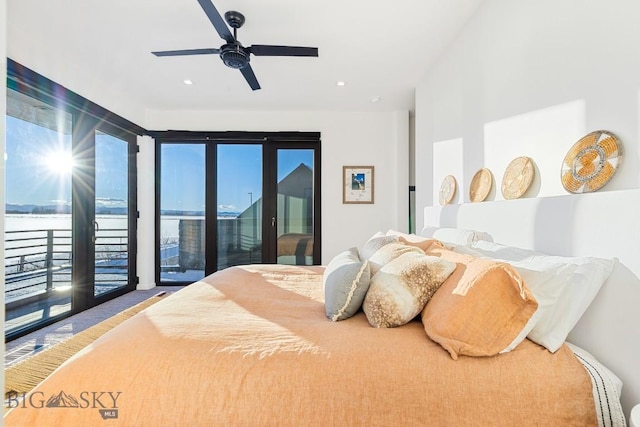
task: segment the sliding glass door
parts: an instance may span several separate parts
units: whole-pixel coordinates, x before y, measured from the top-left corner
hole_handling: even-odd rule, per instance
[[[216,166],[217,197],[216,206],[217,238],[217,269],[221,269],[235,265],[262,262],[262,199],[263,184],[262,173],[263,157],[261,144],[217,144]]]
[[[6,140],[5,163],[6,172],[5,251],[5,331],[9,333],[71,312],[72,258],[71,178],[73,166],[72,151],[72,115],[64,111],[17,92],[9,89],[7,95]]]
[[[159,153],[161,176],[160,181],[159,261],[160,281],[168,283],[197,281],[205,276],[205,229],[205,180],[206,144],[188,144],[161,144]]]
[[[304,265],[312,265],[314,257],[314,166],[314,149],[305,149],[277,148],[277,203],[276,226],[277,262],[281,264]]]
[[[5,337],[11,339],[72,314],[86,309],[135,288],[137,279],[135,266],[136,254],[136,135],[36,92],[25,93],[7,88],[7,101],[5,169],[6,173],[5,240]]]
[[[126,140],[126,136],[115,136],[102,130],[97,130],[95,134],[95,208],[94,227],[95,263],[94,296],[98,296],[129,287],[134,281],[135,273],[130,254],[134,252],[135,239],[130,239],[133,212],[129,203],[129,193],[135,191],[135,187],[131,187],[131,178],[132,174],[130,160],[135,160],[135,154],[131,153],[131,142]],[[117,134],[113,129],[112,133]]]
[[[156,254],[159,284],[188,284],[218,270],[237,265],[264,263],[308,265],[320,264],[320,152],[319,135],[300,140],[293,138],[284,138],[280,135],[239,133],[238,138],[216,138],[214,134],[157,132],[156,139],[158,199],[157,249]]]

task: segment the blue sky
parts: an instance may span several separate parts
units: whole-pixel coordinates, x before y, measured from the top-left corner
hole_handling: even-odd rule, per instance
[[[61,135],[44,127],[36,126],[10,116],[6,116],[6,142],[5,151],[6,189],[5,198],[7,203],[16,204],[31,204],[44,205],[60,203],[69,204],[71,197],[71,184],[69,170],[63,167],[63,153],[70,153],[71,147],[71,139],[69,135]]]
[[[39,205],[62,204],[69,205],[71,200],[71,172],[73,165],[71,154],[71,136],[58,133],[45,127],[34,125],[7,115],[5,156],[6,178],[6,202],[12,204],[32,204]],[[125,142],[106,134],[99,133],[96,137],[96,183],[97,205],[119,207],[126,207],[127,193],[127,146]]]
[[[6,202],[12,204],[50,205],[59,203],[70,204],[71,196],[71,137],[7,115],[6,134]],[[170,209],[200,211],[204,209],[205,183],[205,144],[172,144],[163,146],[161,191],[162,209]],[[240,212],[262,196],[262,149],[260,145],[246,144],[220,144],[218,151],[218,211],[229,211]],[[96,138],[96,183],[97,205],[125,207],[127,198],[127,150],[125,142],[104,134],[98,134]],[[280,150],[278,158],[278,181],[302,163],[313,166],[312,150]]]
[[[262,196],[262,149],[260,145],[246,144],[219,144],[218,149],[218,211],[241,212],[249,206],[251,201],[255,201]],[[163,175],[161,185],[162,193],[161,197],[162,209],[197,210],[204,210],[204,198],[205,146],[201,144],[173,144],[163,145],[162,162]],[[278,180],[280,180],[302,163],[313,166],[312,150],[279,150]]]

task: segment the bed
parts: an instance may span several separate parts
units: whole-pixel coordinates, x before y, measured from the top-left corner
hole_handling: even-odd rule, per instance
[[[637,219],[637,212],[640,205],[640,189],[631,189],[582,194],[443,206],[430,206],[423,209],[423,223],[439,227],[488,231],[496,242],[563,256],[592,256],[609,258],[613,257],[618,260],[611,275],[569,335],[567,340],[587,350],[601,362],[612,369],[624,384],[621,399],[625,415],[628,420],[632,408],[640,403],[640,334],[638,310],[640,299],[640,223]]]
[[[625,374],[624,366],[602,365],[588,341],[560,344],[554,353],[525,337],[506,352],[512,333],[486,334],[486,327],[470,335],[473,342],[480,336],[483,346],[462,345],[444,332],[453,324],[465,335],[477,324],[463,318],[439,317],[435,307],[455,303],[448,298],[470,270],[497,271],[525,319],[536,311],[537,305],[509,264],[477,256],[467,265],[473,245],[456,245],[435,239],[389,232],[373,237],[360,248],[337,255],[325,266],[250,265],[227,268],[188,286],[126,321],[66,362],[5,416],[5,426],[134,425],[138,426],[287,425],[505,425],[622,426],[625,422],[619,395],[621,389],[617,375],[633,390],[634,379]],[[419,311],[402,311],[402,317],[380,315],[389,296],[385,290],[406,282],[408,268],[398,260],[431,267],[427,282],[442,282],[411,300],[412,304],[428,295],[428,301]],[[368,268],[369,289],[346,288],[337,294],[332,291],[330,277],[349,278],[345,283],[366,282],[365,264]],[[48,401],[59,402],[55,407],[44,407]],[[358,293],[362,306],[352,302]],[[626,357],[637,355],[630,346]],[[341,265],[354,266],[346,274]],[[473,285],[468,288],[491,290]],[[617,280],[613,273],[607,281]]]

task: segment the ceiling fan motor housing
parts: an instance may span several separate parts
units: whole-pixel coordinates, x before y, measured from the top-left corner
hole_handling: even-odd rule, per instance
[[[237,43],[229,43],[224,45],[220,49],[220,56],[224,64],[231,68],[237,69],[241,69],[245,67],[249,62],[250,58],[250,54],[244,47]]]

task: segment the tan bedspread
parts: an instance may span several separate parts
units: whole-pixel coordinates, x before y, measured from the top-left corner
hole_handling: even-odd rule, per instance
[[[269,266],[249,266],[226,269],[190,286],[151,307],[111,331],[54,372],[23,404],[4,417],[7,426],[341,426],[492,426],[537,425],[580,426],[597,425],[590,381],[586,372],[566,345],[554,355],[527,340],[511,353],[489,358],[462,357],[454,362],[442,348],[428,339],[419,320],[395,329],[372,329],[362,313],[337,324],[326,319],[322,296],[321,267]],[[79,407],[40,408],[49,398],[72,407],[74,398]]]

